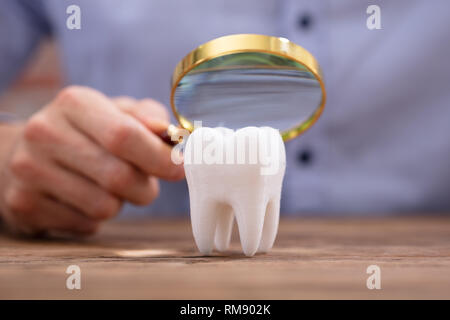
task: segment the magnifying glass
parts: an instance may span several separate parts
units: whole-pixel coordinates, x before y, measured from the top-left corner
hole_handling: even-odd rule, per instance
[[[284,38],[252,34],[237,34],[217,38],[201,45],[184,57],[177,65],[172,76],[171,104],[173,112],[181,127],[193,132],[195,121],[201,121],[203,127],[226,127],[232,129],[237,129],[249,126],[268,126],[279,130],[285,142],[303,133],[317,121],[325,106],[326,95],[321,68],[313,55],[303,48]],[[169,137],[176,127],[171,126],[168,131]]]

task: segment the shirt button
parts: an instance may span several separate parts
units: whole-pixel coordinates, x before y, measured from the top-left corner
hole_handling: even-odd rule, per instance
[[[306,13],[303,14],[299,16],[297,21],[299,29],[300,28],[306,30],[310,29],[312,25],[312,17],[310,14]]]
[[[312,151],[308,149],[303,149],[298,152],[297,157],[298,162],[302,165],[308,165],[312,163],[313,157]]]

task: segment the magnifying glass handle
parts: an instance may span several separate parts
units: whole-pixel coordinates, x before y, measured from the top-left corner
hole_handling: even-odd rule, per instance
[[[173,146],[181,142],[180,140],[176,141],[174,141],[172,140],[172,136],[174,136],[179,129],[175,125],[171,124],[166,128],[168,129],[160,134],[159,135],[162,140],[169,145]]]
[[[169,134],[168,130],[165,131],[158,135],[165,143],[172,146],[176,145],[176,142],[171,140],[171,136]]]

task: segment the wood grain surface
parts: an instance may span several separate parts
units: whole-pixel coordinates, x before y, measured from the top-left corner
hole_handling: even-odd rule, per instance
[[[230,252],[209,257],[201,256],[196,250],[188,220],[163,221],[159,220],[114,221],[105,225],[98,235],[84,240],[70,239],[59,240],[39,239],[20,239],[0,234],[0,299],[34,298],[78,299],[105,298],[140,299],[351,299],[450,298],[450,218],[418,218],[406,217],[393,219],[358,220],[282,219],[276,243],[270,254],[245,257],[241,252],[237,234],[234,235]],[[81,268],[82,290],[67,290],[66,285],[66,267],[75,264]],[[366,286],[366,268],[373,263],[381,268],[381,290],[369,290]]]

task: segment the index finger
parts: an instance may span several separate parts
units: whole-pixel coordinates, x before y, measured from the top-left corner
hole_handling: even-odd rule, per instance
[[[157,101],[150,99],[136,100],[130,97],[121,96],[113,99],[113,100],[120,110],[132,116],[145,125],[146,127],[159,135],[166,131],[170,123],[170,117],[165,107]]]

